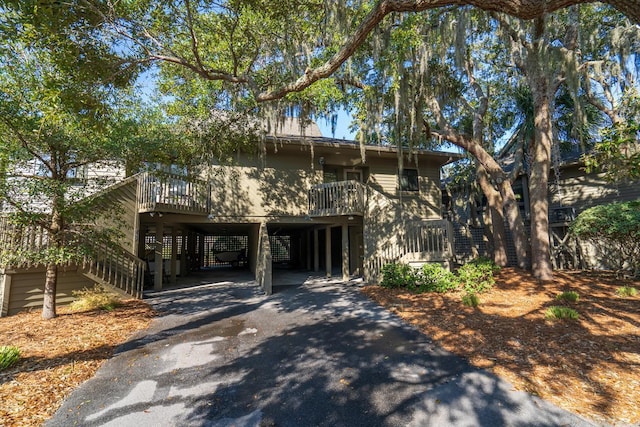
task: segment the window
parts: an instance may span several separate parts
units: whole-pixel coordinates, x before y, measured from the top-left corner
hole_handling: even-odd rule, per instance
[[[419,191],[418,175],[418,171],[415,169],[403,169],[400,174],[399,178],[400,184],[400,191],[408,191],[415,192]]]

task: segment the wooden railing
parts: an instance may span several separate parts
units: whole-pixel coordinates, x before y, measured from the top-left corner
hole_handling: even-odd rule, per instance
[[[88,277],[96,281],[113,286],[136,298],[142,298],[144,280],[145,262],[123,248],[105,244],[92,244],[90,248],[89,254],[84,256],[82,263],[82,271]]]
[[[357,181],[339,181],[341,182],[326,183],[313,186],[309,191],[309,216],[315,216],[364,215],[364,194],[365,190],[363,184]]]
[[[121,247],[78,238],[77,234],[68,238],[66,244],[80,249],[77,256],[70,257],[64,265],[77,265],[82,274],[99,283],[109,285],[121,290],[136,298],[142,298],[144,279],[145,262]],[[6,217],[0,217],[0,246],[5,259],[2,266],[6,268],[28,268],[44,266],[37,254],[45,252],[49,245],[50,240],[47,230],[33,226],[19,226],[14,224]]]
[[[381,239],[382,243],[375,252],[369,255],[365,263],[365,274],[368,281],[375,283],[380,283],[382,267],[386,264],[394,262],[419,263],[430,262],[449,262],[453,257],[453,238],[454,234],[452,224],[446,220],[426,220],[424,221],[410,221],[402,223],[401,232],[393,236],[389,236],[385,239]]]
[[[194,213],[208,213],[210,205],[210,186],[206,182],[193,179],[183,176],[175,174],[154,174],[149,172],[139,173],[138,186],[138,212],[154,212],[158,211],[171,212]]]

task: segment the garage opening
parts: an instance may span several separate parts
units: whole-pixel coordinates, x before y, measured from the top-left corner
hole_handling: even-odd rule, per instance
[[[241,266],[246,266],[248,261],[248,235],[203,235],[204,242],[203,259],[202,268],[210,268],[230,265],[234,267]]]

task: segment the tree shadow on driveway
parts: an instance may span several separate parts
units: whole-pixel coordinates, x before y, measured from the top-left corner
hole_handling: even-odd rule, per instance
[[[229,291],[227,304],[217,302],[203,312],[177,316],[164,329],[156,331],[153,340],[135,339],[91,381],[69,399],[48,425],[83,425],[296,426],[307,426],[512,425],[521,426],[590,425],[573,415],[521,392],[515,392],[509,384],[488,373],[473,368],[465,361],[441,349],[425,336],[367,299],[354,286],[318,281],[303,286],[288,288],[270,297],[249,293],[244,305],[235,300],[239,291]]]

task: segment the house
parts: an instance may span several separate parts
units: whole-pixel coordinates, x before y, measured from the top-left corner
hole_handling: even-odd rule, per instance
[[[552,262],[555,268],[560,269],[566,268],[571,269],[589,268],[610,269],[614,267],[607,259],[607,254],[599,254],[594,247],[587,242],[579,241],[568,232],[571,222],[583,211],[594,206],[620,201],[640,200],[640,182],[619,181],[615,182],[606,181],[604,173],[586,172],[584,163],[581,159],[581,153],[575,152],[562,153],[561,161],[556,162],[550,173],[549,182],[549,226]],[[455,253],[459,259],[472,256],[473,248],[479,255],[487,255],[486,237],[484,236],[483,221],[486,205],[486,200],[473,191],[468,185],[460,185],[443,190],[446,204],[443,210],[453,222],[455,239]],[[527,173],[520,173],[513,184],[513,188],[528,232],[530,224],[529,187]],[[514,244],[507,226],[507,254],[511,265],[516,265]],[[505,171],[511,171],[514,156],[507,152],[501,159]]]
[[[80,265],[70,265],[60,274],[58,302],[70,300],[70,291],[93,281],[115,286],[135,296],[141,296],[144,281],[157,290],[196,270],[229,264],[249,269],[266,293],[272,293],[274,269],[302,269],[345,278],[358,274],[371,283],[379,281],[382,264],[393,261],[448,263],[452,255],[450,222],[441,219],[440,168],[460,156],[456,154],[425,150],[399,151],[392,147],[361,145],[355,142],[322,137],[316,125],[312,124],[303,135],[292,126],[286,126],[275,135],[266,138],[258,154],[238,153],[233,163],[203,165],[195,177],[169,170],[144,172],[124,178],[100,192],[107,204],[120,206],[121,216],[119,226],[123,236],[119,248],[100,248]],[[5,266],[0,272],[0,306],[4,315],[40,305],[45,270],[38,266]],[[35,235],[25,231],[16,242],[16,233],[5,232],[0,237],[5,245],[31,244]]]

